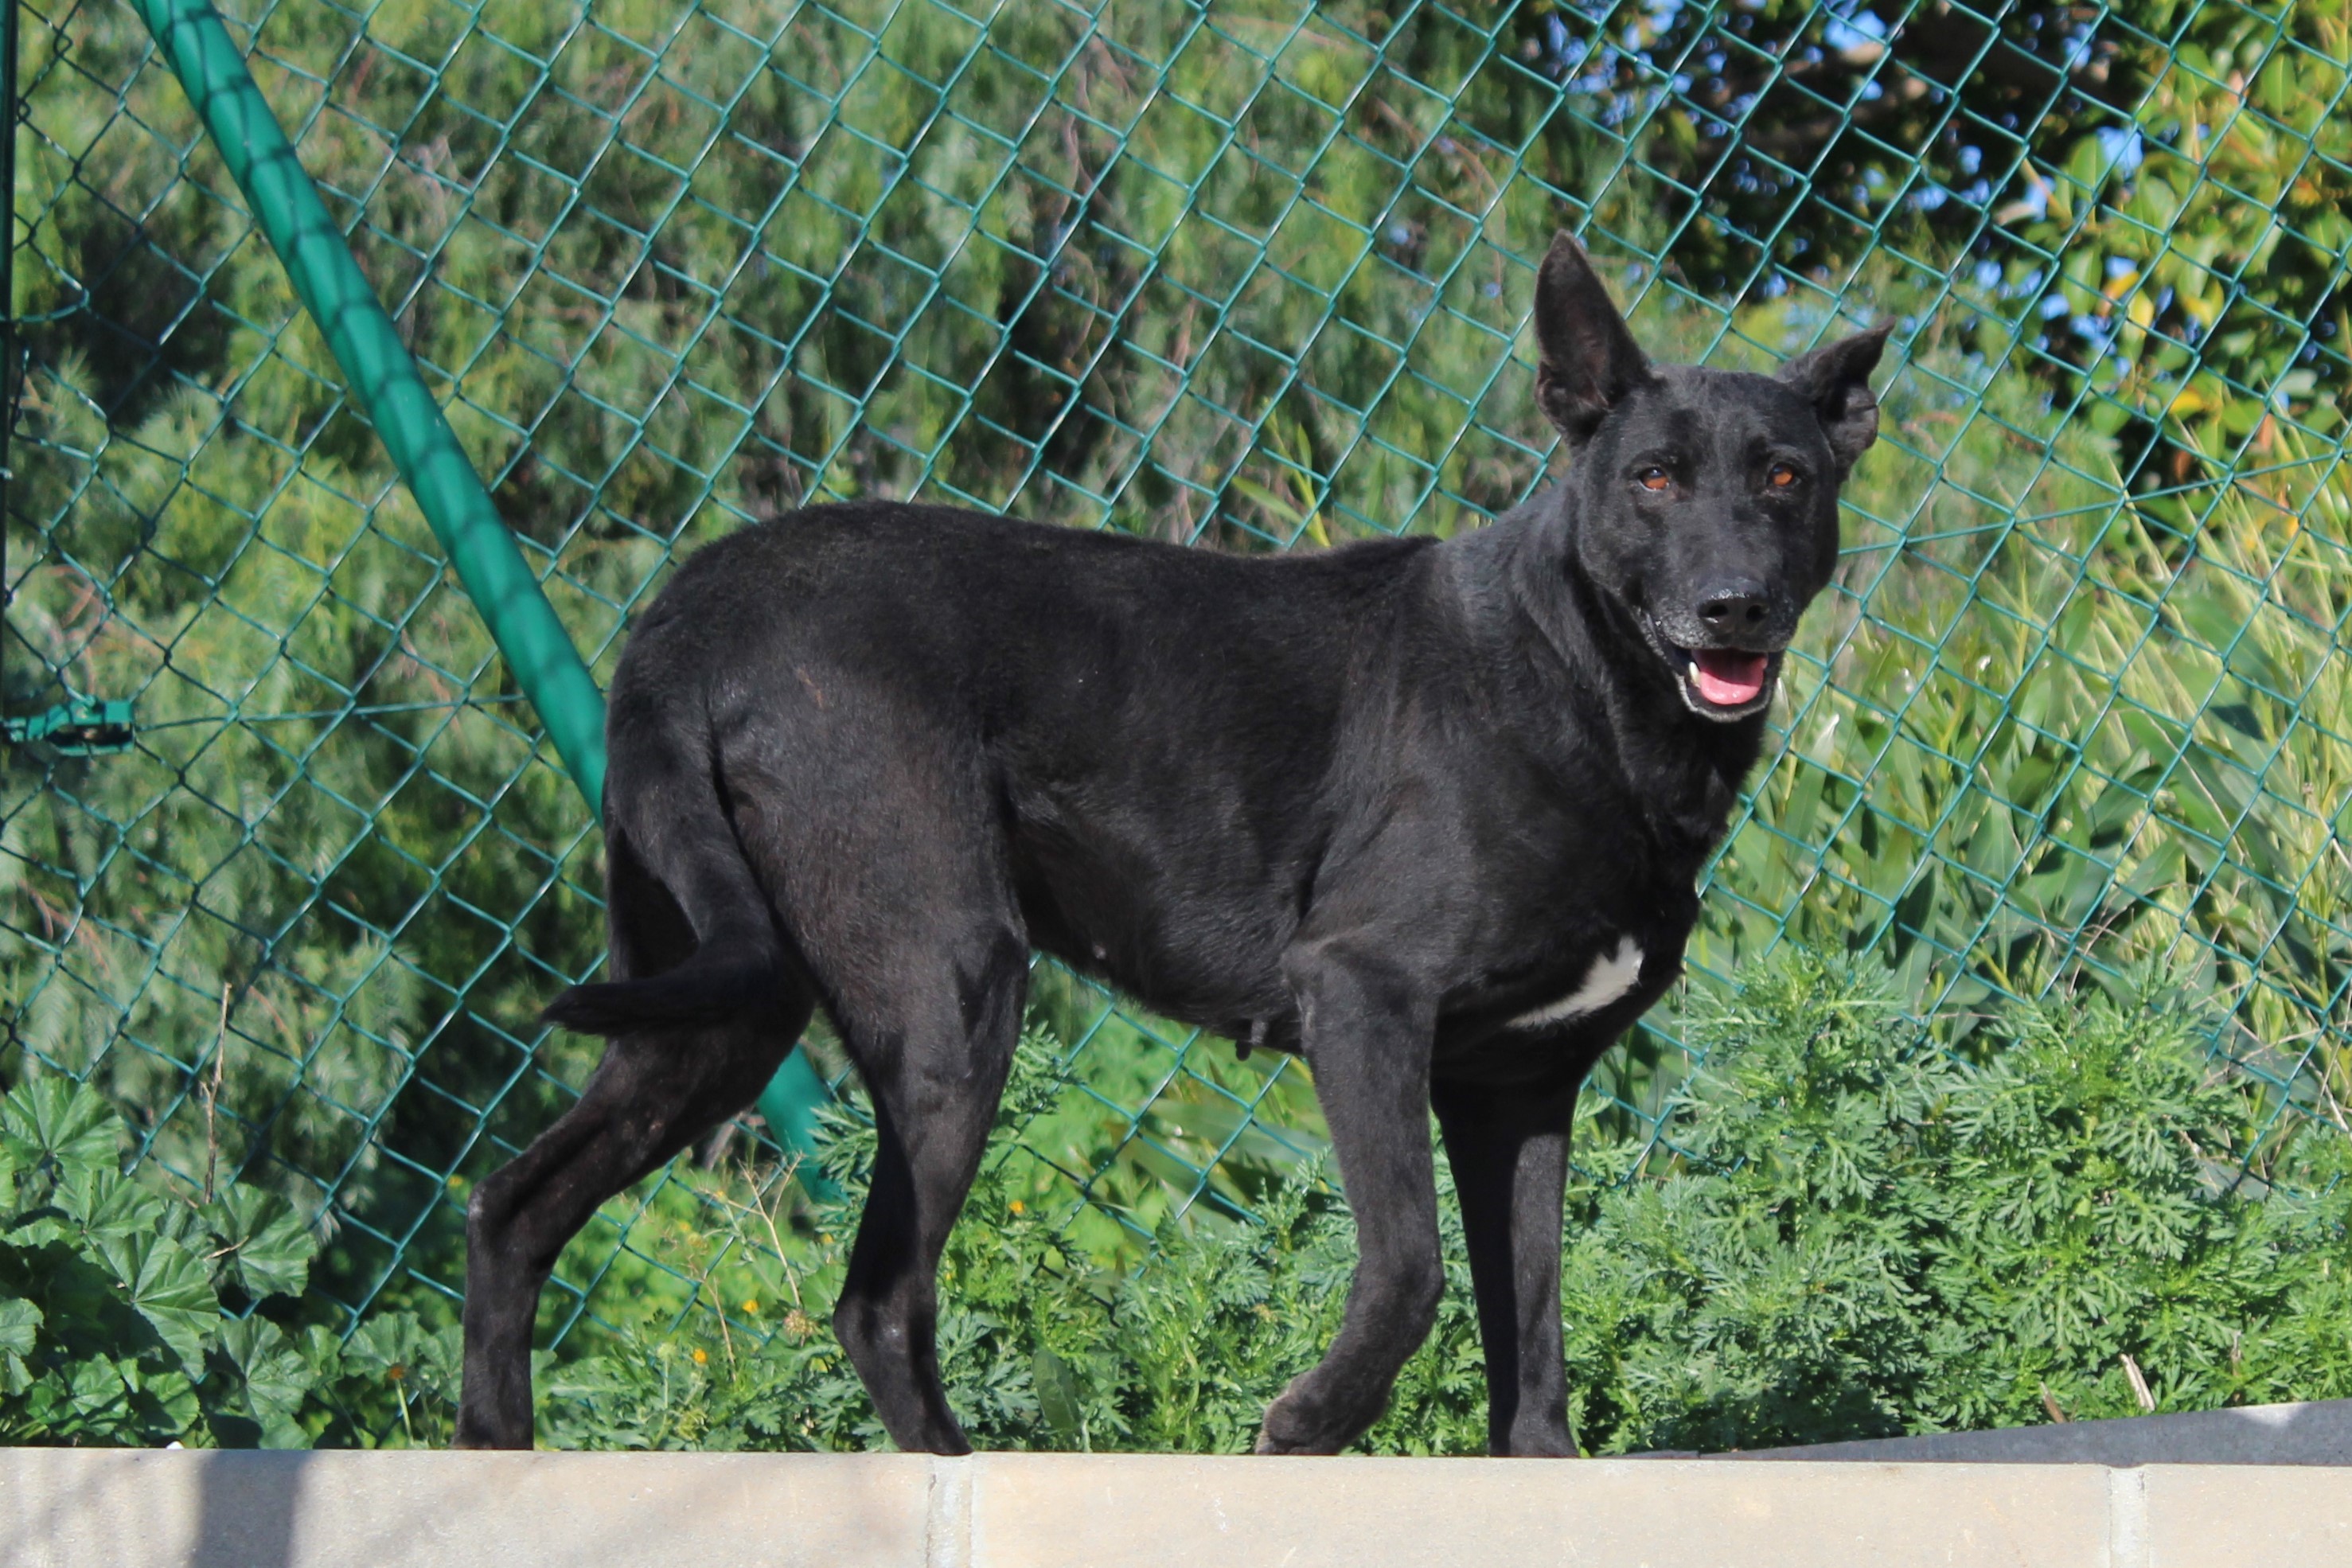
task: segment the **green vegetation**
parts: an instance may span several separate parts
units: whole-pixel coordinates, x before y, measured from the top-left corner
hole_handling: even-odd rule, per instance
[[[1590,1451],[1743,1447],[2136,1414],[2135,1369],[2158,1410],[2352,1394],[2352,1293],[2343,1227],[2352,1210],[2345,1140],[2307,1138],[2246,1177],[2265,1110],[2260,1093],[2210,1067],[2197,998],[2154,984],[1999,1009],[1956,1055],[1909,1023],[1878,967],[1794,957],[1691,1024],[1710,1067],[1679,1091],[1668,1120],[1684,1161],[1587,1117],[1569,1208],[1563,1295],[1577,1430]],[[386,1311],[341,1344],[293,1301],[316,1243],[278,1200],[239,1186],[208,1201],[119,1173],[120,1128],[94,1093],[47,1081],[0,1100],[0,1427],[7,1441],[299,1446],[446,1442],[456,1395],[456,1334]],[[1139,1270],[1087,1252],[1034,1205],[1022,1135],[1066,1092],[1051,1037],[1030,1033],[991,1157],[943,1267],[942,1355],[961,1419],[984,1447],[1244,1451],[1264,1406],[1334,1332],[1353,1257],[1352,1224],[1318,1161],[1280,1171],[1256,1194],[1264,1221],[1166,1225]],[[602,1299],[608,1323],[540,1362],[541,1440],[563,1447],[862,1449],[887,1442],[825,1324],[873,1146],[866,1122],[833,1117],[824,1161],[844,1195],[796,1227],[758,1171],[719,1168],[685,1176],[701,1201],[635,1216],[636,1236],[679,1227],[665,1263]],[[1437,1329],[1364,1447],[1372,1452],[1474,1453],[1483,1449],[1485,1386],[1458,1224],[1446,1197],[1449,1288]],[[697,1295],[720,1310],[679,1323]]]
[[[1589,1451],[1744,1447],[1995,1426],[2138,1414],[2128,1357],[2161,1411],[2352,1394],[2352,1283],[2343,1226],[2352,1209],[2343,1139],[2301,1139],[2254,1178],[2242,1174],[2266,1115],[2261,1094],[2210,1066],[2197,994],[2152,983],[1997,1009],[1957,1055],[1911,1024],[1877,966],[1788,958],[1689,1025],[1710,1066],[1676,1096],[1668,1132],[1691,1156],[1674,1162],[1592,1116],[1581,1126],[1563,1290],[1576,1428]],[[1050,1040],[1025,1040],[1012,1109],[945,1264],[942,1353],[960,1417],[984,1447],[1245,1451],[1265,1405],[1328,1342],[1353,1259],[1352,1226],[1318,1165],[1280,1175],[1259,1197],[1265,1222],[1169,1226],[1142,1269],[1104,1268],[1024,1199],[1023,1117],[1059,1093]],[[673,1260],[731,1326],[671,1332],[682,1302],[665,1291],[606,1302],[610,1317],[640,1326],[543,1376],[542,1440],[564,1445],[858,1449],[884,1441],[824,1323],[845,1250],[847,1211],[820,1210],[817,1234],[771,1249],[756,1193],[713,1172],[699,1175],[724,1223]],[[1364,1447],[1373,1452],[1483,1452],[1485,1388],[1461,1237],[1447,1196],[1449,1288],[1437,1330]],[[855,1205],[870,1133],[839,1118],[826,1163]]]
[[[2031,1007],[2163,962],[2210,1001],[2203,1041],[2234,1062],[2226,1156],[2282,1186],[2252,1213],[2294,1214],[2352,1088],[2344,999],[2352,993],[2352,700],[2340,643],[2352,605],[2352,479],[2344,468],[2352,28],[2336,6],[2179,0],[1972,10],[1883,0],[1450,7],[1273,0],[1004,7],[984,26],[943,5],[643,0],[351,9],[261,1],[231,18],[313,174],[595,668],[676,554],[766,510],[820,498],[918,496],[1244,551],[1474,526],[1538,483],[1553,443],[1528,400],[1528,265],[1557,226],[1579,227],[1662,353],[1753,369],[1855,321],[1898,320],[1885,439],[1851,487],[1850,561],[1791,662],[1784,737],[1711,880],[1694,984],[1603,1068],[1578,1234],[1632,1270],[1652,1243],[1694,1258],[1700,1189],[1667,1167],[1708,1126],[1689,1070],[1723,1073],[1720,988],[1787,940],[1872,965],[1983,1075],[2036,1058]],[[128,8],[75,2],[25,13],[14,310],[26,358],[9,461],[5,703],[17,715],[76,696],[135,700],[134,746],[99,757],[17,746],[0,759],[0,1081],[26,1093],[83,1080],[125,1116],[144,1193],[268,1193],[321,1240],[302,1292],[262,1300],[311,1379],[290,1421],[321,1440],[429,1440],[444,1422],[465,1193],[566,1105],[593,1047],[537,1031],[536,1006],[600,961],[599,854],[589,823],[306,322]],[[1039,1066],[989,1187],[1024,1259],[1062,1292],[959,1318],[1006,1441],[1034,1400],[1055,1433],[1106,1444],[1227,1445],[1313,1334],[1345,1225],[1308,1172],[1322,1145],[1304,1075],[1148,1018],[1050,969],[1038,980]],[[566,1258],[541,1327],[561,1355],[551,1431],[851,1442],[863,1407],[792,1284],[822,1293],[829,1221],[740,1135],[614,1205]],[[1591,1444],[2032,1416],[2039,1390],[1964,1394],[1907,1366],[1916,1323],[1963,1321],[1898,1237],[1899,1293],[1852,1305],[1889,1349],[1839,1414],[1776,1413],[1769,1343],[1618,1337],[1665,1359],[1581,1363]],[[1475,1428],[1465,1321],[1450,1319],[1382,1440]],[[2290,1385],[2213,1379],[2210,1356],[2116,1331],[2168,1399]],[[2045,1375],[2065,1407],[2118,1408],[2110,1346],[2074,1337]],[[1110,1286],[1150,1255],[1161,1292],[1220,1331],[1164,1322],[1102,1370],[1095,1322],[1144,1334],[1153,1307]],[[814,1412],[808,1433],[750,1424],[761,1386]],[[1932,1116],[1891,1137],[1888,1170],[1942,1145]],[[1665,1313],[1664,1262],[1604,1299]],[[226,1378],[148,1345],[138,1377]]]
[[[2035,994],[2076,962],[2116,967],[2190,940],[2239,1005],[2228,1046],[2279,1079],[2294,1076],[2316,1034],[2307,1102],[2335,1109],[2352,1084],[2340,1037],[2341,992],[2352,975],[2351,882],[2337,837],[2352,791],[2352,700],[2338,640],[2352,604],[2352,480],[2340,464],[2346,411],[2341,344],[2349,328],[2339,258],[2352,242],[2352,124],[2318,108],[2344,89],[2352,22],[2305,13],[2291,24],[2307,47],[2279,47],[2247,12],[2156,5],[2124,8],[2117,66],[2137,58],[2130,127],[2076,141],[2012,216],[2028,244],[2061,259],[2011,261],[1995,292],[2040,294],[2051,328],[2008,338],[1994,308],[1957,289],[1934,314],[1891,403],[1893,449],[1873,454],[1850,490],[1862,521],[1844,584],[1853,602],[1811,624],[1812,689],[1794,694],[1789,750],[1760,784],[1754,816],[1717,871],[1720,940],[1705,950],[1720,971],[1782,936],[1887,953],[1923,1007]],[[2161,69],[2132,42],[2139,28],[2168,41]],[[1878,298],[1906,311],[1916,280],[1895,279]],[[2051,378],[2048,355],[2080,365],[2080,375]],[[1938,205],[1916,219],[1930,231],[1951,216]]]
[[[412,1436],[411,1403],[436,1404],[455,1381],[455,1335],[428,1336],[405,1314],[382,1314],[345,1342],[320,1326],[291,1331],[268,1315],[301,1293],[318,1241],[284,1200],[246,1184],[188,1192],[121,1170],[127,1128],[95,1090],[52,1078],[22,1086],[0,1100],[0,1442],[93,1446],[307,1447],[378,1437],[395,1444]]]

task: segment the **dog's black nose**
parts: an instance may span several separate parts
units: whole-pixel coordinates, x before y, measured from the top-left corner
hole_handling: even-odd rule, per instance
[[[1750,580],[1739,580],[1715,584],[1701,596],[1697,608],[1699,616],[1710,630],[1724,634],[1742,633],[1762,627],[1769,612],[1762,585]]]

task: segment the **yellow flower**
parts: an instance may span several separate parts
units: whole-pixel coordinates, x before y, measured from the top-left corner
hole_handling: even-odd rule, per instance
[[[692,1359],[697,1365],[706,1364],[709,1359],[707,1351],[699,1346],[692,1351]]]
[[[748,1314],[756,1315],[760,1310],[758,1301],[754,1299],[745,1299],[741,1304],[741,1310]]]
[[[1011,1212],[1015,1215],[1020,1215],[1025,1212],[1025,1205],[1021,1200],[1015,1199],[1010,1203]]]

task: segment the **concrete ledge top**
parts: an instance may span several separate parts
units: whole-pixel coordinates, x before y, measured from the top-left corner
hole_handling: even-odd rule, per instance
[[[2337,1399],[1906,1437],[1849,1441],[1799,1447],[1757,1450],[1736,1457],[1751,1459],[1880,1460],[1908,1462],[2019,1462],[2131,1465],[2175,1463],[2352,1466],[2352,1399]]]
[[[915,1456],[182,1452],[0,1449],[0,1562],[17,1568],[520,1568],[676,1563],[819,1568],[1353,1568],[1383,1563],[1491,1568],[1594,1563],[1651,1568],[1833,1568],[1844,1564],[2033,1568],[2307,1568],[2352,1563],[2352,1471],[2318,1468],[1641,1460],[1528,1461],[986,1455],[953,1460]]]

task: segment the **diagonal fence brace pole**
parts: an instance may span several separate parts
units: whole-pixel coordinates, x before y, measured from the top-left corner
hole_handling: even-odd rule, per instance
[[[211,133],[215,147],[283,264],[300,301],[316,324],[524,691],[535,705],[562,763],[593,810],[600,814],[604,767],[602,695],[353,257],[209,0],[137,0],[138,9]]]
[[[311,182],[210,0],[135,0],[138,11],[185,91],[316,325],[524,692],[536,708],[564,767],[601,820],[604,766],[603,696]],[[807,1151],[816,1106],[828,1093],[802,1052],[794,1052],[759,1100],[772,1134],[790,1150]]]

